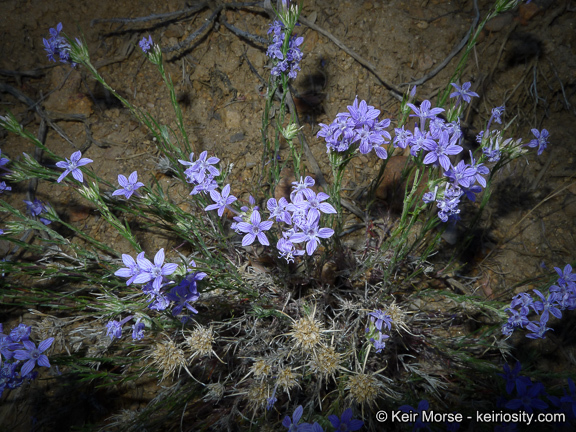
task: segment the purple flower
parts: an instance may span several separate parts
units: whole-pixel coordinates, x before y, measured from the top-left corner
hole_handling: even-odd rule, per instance
[[[151,38],[151,34],[150,36],[149,34],[148,38],[147,40],[145,36],[139,43],[139,45],[144,53],[147,54],[150,49],[152,48],[153,44],[153,42]]]
[[[300,431],[307,430],[307,427],[303,429],[304,424],[298,425],[303,413],[303,408],[300,404],[295,410],[292,416],[291,420],[289,416],[286,416],[282,422],[282,425],[287,428],[288,428],[288,432],[296,432]]]
[[[122,326],[134,316],[131,315],[119,322],[115,320],[109,321],[107,325],[106,324],[107,331],[106,335],[110,337],[112,341],[115,338],[121,338],[122,334]]]
[[[462,160],[455,166],[453,166],[448,170],[444,174],[455,187],[461,186],[467,188],[474,182],[476,170],[472,168]]]
[[[215,157],[207,158],[207,152],[203,151],[200,155],[197,161],[193,160],[194,153],[190,153],[190,161],[179,160],[180,163],[189,167],[184,172],[187,182],[196,185],[192,191],[191,196],[201,192],[208,192],[217,188],[218,186],[214,178],[220,174],[219,170],[211,165],[218,163],[219,159]]]
[[[425,147],[429,152],[424,159],[424,164],[429,164],[438,162],[444,170],[448,170],[450,167],[450,162],[449,155],[456,155],[462,151],[462,147],[455,143],[456,140],[450,139],[447,131],[443,131],[440,136],[437,143],[433,142],[435,144],[429,144]]]
[[[166,297],[171,301],[176,303],[171,313],[175,316],[179,315],[185,307],[194,314],[198,314],[198,312],[190,303],[197,301],[199,299],[199,295],[194,277],[196,274],[190,275],[168,293]]]
[[[274,60],[276,64],[272,67],[271,74],[276,77],[285,72],[290,79],[295,79],[300,68],[299,64],[302,59],[303,55],[299,47],[303,42],[303,37],[291,36],[289,40],[285,55],[283,54],[285,36],[283,23],[278,21],[274,21],[267,33],[272,35],[272,41],[267,50],[266,55]]]
[[[29,340],[29,336],[31,332],[31,327],[22,323],[18,325],[18,326],[11,330],[9,337],[14,343],[21,342],[27,340]]]
[[[380,331],[382,331],[382,327],[383,325],[388,328],[389,332],[391,329],[392,321],[392,317],[384,312],[383,310],[376,310],[370,313],[369,312],[370,319],[375,325],[376,328]]]
[[[491,114],[491,118],[489,123],[489,125],[491,121],[493,121],[499,124],[502,124],[502,120],[501,117],[503,114],[505,110],[505,106],[499,106],[501,107],[496,107],[492,109]],[[489,129],[489,127],[486,128]]]
[[[144,294],[149,295],[149,299],[151,302],[148,306],[149,308],[154,310],[161,311],[165,310],[170,304],[170,302],[166,295],[162,292],[162,286],[155,288],[153,282],[149,281],[142,289]]]
[[[49,30],[51,37],[47,40],[43,39],[45,50],[50,61],[56,62],[55,56],[58,55],[60,59],[60,61],[65,63],[69,62],[70,46],[67,41],[63,36],[60,36],[60,31],[61,33],[63,27],[62,23],[58,23],[56,28],[50,28]],[[76,64],[71,63],[73,67]]]
[[[37,349],[35,344],[28,340],[21,342],[24,346],[25,350],[18,350],[14,352],[14,356],[17,360],[26,361],[23,365],[20,372],[22,377],[28,375],[37,364],[44,367],[50,367],[50,365],[48,357],[42,353],[48,349],[52,344],[55,338],[51,337],[41,342]]]
[[[559,277],[557,282],[562,285],[566,285],[570,283],[571,282],[576,282],[576,274],[572,274],[572,266],[568,263],[564,268],[563,270],[557,267],[554,267],[555,271],[558,273]]]
[[[371,129],[375,120],[379,115],[381,111],[377,110],[372,106],[367,105],[366,101],[362,100],[359,104],[358,101],[357,95],[352,105],[347,107],[356,128],[360,128],[365,125]]]
[[[471,161],[470,162],[470,166],[475,172],[473,175],[478,183],[484,188],[486,187],[486,179],[482,176],[490,174],[489,168],[488,168],[481,163],[477,163],[473,156],[472,152],[470,152]]]
[[[116,276],[129,278],[126,284],[127,286],[131,284],[138,275],[140,274],[141,270],[137,263],[131,256],[126,254],[122,254],[122,258],[123,262],[127,267],[126,268],[122,268],[118,270],[114,273]],[[140,259],[144,258],[144,252],[142,252],[137,255],[137,259],[140,258]]]
[[[277,222],[283,222],[287,224],[291,224],[291,217],[290,212],[285,208],[288,206],[288,202],[285,197],[281,197],[278,201],[274,198],[270,198],[267,202],[267,207],[270,212],[269,220],[275,218]]]
[[[83,176],[82,171],[78,168],[94,161],[87,158],[81,158],[81,151],[76,151],[71,155],[70,160],[66,159],[66,161],[60,161],[56,163],[57,167],[65,169],[65,170],[56,181],[59,183],[71,172],[74,178],[80,182],[83,182]]]
[[[438,188],[436,185],[434,191],[430,191],[423,194],[423,202],[427,204],[428,204],[436,200],[436,196]]]
[[[2,168],[7,164],[9,163],[9,159],[2,157],[0,157],[0,168]],[[2,153],[1,148],[0,150],[0,156]]]
[[[360,420],[352,419],[353,413],[351,408],[347,408],[342,414],[339,419],[337,415],[332,415],[328,416],[328,419],[336,431],[344,432],[347,431],[357,431],[361,429],[364,424],[364,422]]]
[[[519,327],[523,328],[529,324],[530,322],[527,317],[527,313],[525,313],[522,309],[519,311],[515,309],[510,308],[506,308],[505,311],[507,311],[510,315],[507,322],[509,326],[513,329]]]
[[[420,430],[429,429],[428,424],[423,421],[422,411],[428,411],[429,407],[429,401],[423,400],[418,403],[418,408],[416,409],[409,405],[403,405],[399,407],[400,411],[408,413],[418,413],[414,427],[413,431]]]
[[[546,148],[548,143],[549,132],[545,128],[541,132],[536,129],[531,130],[536,139],[531,140],[526,146],[533,148],[538,147],[537,155],[540,156]]]
[[[415,157],[419,154],[417,153],[424,148],[433,147],[436,145],[435,141],[433,140],[430,132],[424,130],[423,132],[415,125],[414,134],[410,138],[408,142],[410,149],[410,154]]]
[[[247,246],[252,244],[257,237],[261,244],[266,246],[270,244],[264,232],[272,227],[274,221],[266,221],[262,222],[260,214],[257,210],[253,210],[252,214],[250,218],[250,223],[245,222],[241,222],[236,225],[237,229],[241,232],[247,233],[243,238],[242,246]]]
[[[133,329],[132,336],[133,340],[142,340],[144,336],[144,334],[145,324],[141,322],[141,318],[138,318],[136,322],[133,325]]]
[[[295,249],[293,243],[289,240],[285,238],[280,238],[277,243],[277,248],[279,252],[279,258],[285,258],[288,263],[292,262],[294,261],[294,257],[304,255],[305,251],[301,250]]]
[[[137,258],[137,263],[141,270],[141,273],[136,276],[133,283],[145,283],[153,280],[153,289],[159,290],[164,276],[167,276],[173,273],[177,268],[177,264],[170,263],[164,264],[165,255],[162,247],[155,256],[153,265],[150,261],[139,254]]]
[[[306,242],[306,251],[308,255],[312,255],[319,245],[319,238],[323,238],[325,239],[330,237],[334,234],[334,230],[327,228],[318,228],[319,217],[314,213],[310,212],[307,217],[307,222],[305,225],[301,226],[302,232],[293,234],[289,239],[292,243]]]
[[[460,202],[460,197],[462,196],[462,192],[459,188],[455,188],[450,185],[448,185],[444,191],[444,195],[442,199],[436,199],[437,205],[439,209],[438,216],[443,222],[447,222],[449,220],[453,221],[458,219],[458,215],[461,211],[458,209],[458,205]]]
[[[114,191],[112,195],[114,196],[121,195],[125,195],[126,199],[129,199],[136,190],[145,185],[141,182],[138,182],[138,178],[137,171],[133,171],[130,175],[128,179],[123,175],[118,175],[118,182],[122,188]]]
[[[511,370],[509,365],[506,364],[503,366],[504,374],[497,374],[506,380],[506,393],[511,394],[516,386],[516,380],[518,377],[521,370],[521,363],[517,362],[513,370]]]
[[[46,211],[46,208],[42,201],[36,199],[32,202],[25,200],[24,201],[27,207],[27,211],[34,217],[37,217],[42,213]],[[48,225],[52,222],[50,220],[40,217],[39,220],[46,225]]]
[[[479,95],[473,91],[469,91],[471,84],[470,82],[466,82],[461,87],[454,83],[450,83],[456,90],[454,93],[450,94],[450,98],[456,97],[458,98],[455,103],[457,106],[461,99],[465,101],[465,102],[470,103],[471,101],[471,97],[478,97]]]
[[[429,100],[424,100],[421,104],[419,108],[414,105],[415,104],[409,103],[407,104],[412,110],[415,114],[411,114],[410,116],[413,117],[415,116],[420,118],[421,123],[420,128],[424,129],[426,119],[434,119],[438,113],[439,114],[445,110],[441,108],[431,108],[431,104]]]
[[[370,340],[373,344],[376,351],[376,353],[380,353],[385,347],[385,341],[390,337],[380,332],[378,332],[378,339],[372,338]]]
[[[206,171],[208,171],[210,175],[214,176],[218,176],[220,173],[216,167],[212,166],[220,161],[220,159],[216,157],[207,158],[207,151],[203,151],[200,155],[197,161],[193,166],[193,170],[195,171],[195,179],[197,183],[202,183],[206,177]]]
[[[290,199],[293,200],[295,196],[300,194],[309,189],[315,184],[315,180],[311,177],[310,176],[306,176],[303,180],[302,176],[299,182],[292,182],[293,191],[291,192]]]
[[[236,197],[230,194],[230,186],[228,183],[223,189],[221,194],[215,190],[210,190],[210,195],[215,204],[208,205],[204,210],[207,211],[218,209],[218,216],[222,216],[224,211],[226,207],[238,199]]]
[[[532,307],[536,313],[541,314],[541,319],[543,322],[547,322],[549,318],[549,314],[553,314],[556,318],[561,319],[562,315],[557,303],[558,297],[558,293],[551,293],[546,297],[538,290],[535,289],[533,290],[540,299],[540,300],[532,302]]]
[[[544,410],[544,409],[548,408],[548,404],[541,400],[538,396],[544,392],[544,386],[540,382],[532,384],[529,380],[525,380],[521,377],[516,380],[516,383],[518,398],[510,400],[509,402],[505,404],[505,407],[512,410],[517,410],[521,409],[526,412],[531,414],[534,409]]]
[[[412,132],[404,129],[403,125],[402,128],[395,128],[395,137],[393,141],[394,148],[395,147],[399,147],[403,149],[407,147],[407,146],[410,142],[412,138]]]
[[[319,218],[321,213],[330,214],[336,214],[337,212],[331,204],[324,202],[330,196],[323,192],[316,194],[311,189],[306,189],[301,195],[297,195],[292,201],[293,205],[300,208],[306,212],[310,213],[311,212]]]
[[[540,316],[540,321],[532,321],[525,327],[531,332],[525,336],[532,339],[536,339],[540,338],[544,339],[545,338],[544,334],[549,330],[554,330],[546,326],[548,320],[548,316],[543,315]]]
[[[12,189],[11,187],[6,185],[5,181],[1,181],[0,184],[0,193],[3,193],[5,191],[11,191]]]

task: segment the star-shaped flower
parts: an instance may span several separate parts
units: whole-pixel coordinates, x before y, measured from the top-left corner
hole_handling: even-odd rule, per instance
[[[224,211],[226,207],[238,199],[236,197],[230,194],[230,186],[228,183],[223,189],[221,194],[215,190],[210,190],[210,195],[215,204],[208,205],[204,210],[207,211],[218,209],[218,216],[222,216]]]
[[[136,190],[145,185],[141,182],[138,182],[138,178],[137,171],[135,171],[130,174],[129,178],[126,178],[123,174],[118,175],[118,182],[122,188],[114,191],[112,195],[114,196],[121,195],[125,195],[126,199],[129,199]]]
[[[20,372],[22,377],[28,375],[37,364],[44,367],[50,367],[50,365],[48,357],[42,353],[48,349],[54,341],[53,336],[41,342],[37,348],[35,344],[29,340],[21,342],[24,346],[25,350],[18,350],[14,352],[14,356],[17,360],[26,361],[23,365]]]
[[[60,161],[56,163],[57,167],[65,169],[65,170],[56,181],[59,183],[70,173],[72,173],[73,177],[80,182],[83,182],[83,176],[82,171],[78,168],[94,161],[87,158],[81,158],[82,155],[80,151],[76,151],[71,155],[70,160],[66,159],[66,161]]]
[[[245,222],[241,222],[237,224],[236,228],[241,232],[247,233],[244,237],[242,242],[242,246],[247,246],[252,244],[257,237],[259,241],[262,245],[268,246],[269,242],[264,232],[272,227],[274,221],[266,221],[262,222],[260,214],[257,210],[254,210],[250,218],[250,223]]]

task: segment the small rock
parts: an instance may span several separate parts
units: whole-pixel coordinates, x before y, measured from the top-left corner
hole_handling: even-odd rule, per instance
[[[169,38],[181,38],[184,34],[184,30],[181,25],[177,24],[171,24],[171,26],[170,24],[166,30],[165,35],[165,36]]]
[[[242,141],[245,137],[244,133],[240,132],[235,134],[230,137],[230,143],[234,143]]]
[[[512,14],[508,13],[503,14],[498,16],[494,18],[487,22],[484,28],[488,31],[493,32],[497,32],[501,31],[505,28],[509,27],[512,24],[513,18]]]
[[[529,21],[533,18],[542,12],[542,10],[536,3],[532,2],[533,3],[522,3],[519,7],[519,16],[521,20],[522,24],[526,25],[528,21]]]

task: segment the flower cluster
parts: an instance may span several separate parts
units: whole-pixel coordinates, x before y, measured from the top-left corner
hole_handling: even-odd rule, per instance
[[[316,183],[312,177],[308,176],[297,182],[293,182],[293,190],[290,196],[290,201],[283,197],[278,200],[271,198],[267,201],[267,208],[270,214],[267,221],[263,221],[259,206],[255,205],[254,197],[250,197],[250,207],[244,206],[240,208],[241,212],[232,211],[236,213],[232,227],[238,234],[244,234],[242,246],[251,245],[257,238],[261,245],[269,246],[269,241],[265,233],[272,228],[274,222],[283,223],[286,227],[277,243],[277,248],[281,256],[289,262],[293,261],[295,256],[300,256],[305,254],[312,255],[319,245],[322,238],[326,239],[334,235],[334,230],[319,226],[321,214],[333,214],[337,212],[332,205],[325,201],[330,197],[324,192],[315,193],[311,188]],[[229,185],[226,185],[221,194],[215,192],[210,194],[215,203],[205,208],[207,210],[219,209],[219,216],[223,213],[224,208],[237,199],[229,194]],[[296,243],[307,243],[304,251],[295,248]]]
[[[31,327],[24,324],[20,324],[16,327],[7,335],[3,333],[3,325],[0,323],[0,365],[2,366],[0,370],[0,397],[6,388],[13,389],[18,387],[27,379],[32,380],[37,376],[37,372],[32,372],[36,365],[46,367],[50,367],[50,363],[48,357],[43,353],[50,348],[54,340],[52,337],[41,342],[37,347],[29,338],[31,331]]]
[[[283,23],[275,20],[270,26],[267,34],[273,34],[271,44],[267,50],[267,56],[273,59],[276,62],[271,71],[272,76],[278,76],[282,74],[287,74],[290,79],[295,79],[300,68],[299,64],[302,59],[303,55],[299,47],[303,41],[303,37],[291,36],[286,47],[285,44],[286,35],[284,31],[285,27]]]
[[[55,56],[58,55],[61,62],[66,63],[70,62],[70,45],[64,37],[60,35],[63,27],[61,22],[57,24],[56,28],[50,28],[49,30],[51,37],[47,40],[48,39],[43,39],[44,46],[49,60],[56,62]],[[73,67],[76,63],[71,63]]]
[[[142,50],[146,55],[153,46],[153,42],[150,34],[148,37],[148,40],[145,36],[139,43],[139,45]]]
[[[507,336],[511,335],[516,328],[525,328],[531,332],[526,336],[533,339],[544,338],[544,335],[550,328],[546,326],[551,314],[559,319],[562,317],[562,310],[572,310],[576,309],[576,274],[572,273],[572,268],[568,263],[563,270],[559,268],[554,267],[559,276],[556,283],[549,288],[549,292],[547,296],[538,290],[533,290],[537,297],[536,299],[526,292],[516,295],[513,299],[509,308],[506,309],[509,315],[508,322],[502,326],[502,333]],[[528,316],[533,310],[538,316],[536,320],[529,321]]]
[[[505,389],[507,396],[502,397],[498,402],[498,408],[505,408],[514,411],[523,411],[531,415],[536,410],[541,412],[556,413],[563,413],[567,421],[566,425],[570,422],[576,421],[576,387],[573,380],[569,378],[567,381],[568,389],[564,389],[564,396],[559,397],[548,394],[542,382],[533,382],[530,377],[520,375],[521,368],[523,368],[518,361],[513,369],[506,363],[503,368],[504,373],[498,375],[505,380]]]
[[[277,222],[283,222],[291,227],[282,232],[282,236],[276,244],[281,257],[285,258],[289,263],[295,256],[304,255],[304,250],[297,250],[293,244],[306,242],[305,252],[311,256],[319,245],[321,238],[330,238],[335,232],[330,228],[319,228],[320,214],[335,214],[337,210],[330,204],[325,202],[329,197],[326,193],[320,192],[316,194],[311,188],[315,183],[314,179],[308,176],[298,182],[293,182],[293,190],[290,196],[290,203],[284,197],[279,200],[272,198],[268,200],[267,206],[270,213],[270,218],[274,218]]]
[[[221,172],[214,166],[221,160],[215,157],[207,157],[207,151],[203,151],[195,162],[193,158],[194,154],[190,153],[190,161],[179,160],[180,163],[188,167],[184,172],[187,182],[195,186],[190,195],[194,195],[203,192],[208,192],[216,189],[218,185],[215,179]]]
[[[196,282],[203,279],[207,274],[203,272],[192,272],[193,269],[187,269],[188,275],[177,285],[167,292],[166,287],[174,282],[165,279],[177,270],[177,264],[169,263],[164,264],[164,249],[160,249],[155,256],[153,263],[144,257],[144,252],[138,253],[136,260],[129,255],[123,253],[122,258],[126,267],[115,271],[116,276],[128,278],[127,285],[132,283],[145,284],[142,289],[144,294],[149,296],[149,309],[161,311],[167,309],[172,303],[173,307],[172,312],[174,316],[180,315],[184,308],[193,313],[199,313],[191,304],[199,299]],[[195,267],[193,260],[190,266]],[[185,316],[182,320],[188,320]]]
[[[373,312],[369,313],[370,319],[370,325],[366,330],[367,338],[373,345],[376,350],[376,353],[380,353],[385,347],[385,341],[390,337],[383,333],[383,327],[388,329],[390,332],[393,318],[382,310],[376,310]]]
[[[387,150],[382,145],[389,143],[391,138],[390,133],[385,130],[390,124],[390,119],[385,119],[378,122],[380,111],[369,105],[363,100],[359,103],[357,96],[353,104],[347,107],[349,112],[338,113],[335,120],[330,125],[320,124],[321,129],[316,136],[325,138],[328,152],[333,151],[342,153],[348,151],[354,142],[359,144],[358,149],[363,154],[368,154],[372,149],[380,159],[387,159]]]
[[[42,213],[46,212],[46,208],[45,204],[41,201],[35,198],[34,202],[29,202],[31,201],[24,200],[25,205],[26,203],[28,213],[33,217],[37,217]],[[39,219],[44,225],[50,225],[51,221],[40,216]]]
[[[324,432],[324,430],[317,421],[312,424],[308,423],[299,423],[303,413],[303,408],[300,404],[295,410],[291,419],[288,415],[283,420],[282,425],[287,428],[289,432]],[[352,418],[353,413],[351,408],[347,408],[340,417],[333,415],[328,416],[328,419],[333,427],[338,431],[358,431],[363,427],[364,423],[363,421]]]

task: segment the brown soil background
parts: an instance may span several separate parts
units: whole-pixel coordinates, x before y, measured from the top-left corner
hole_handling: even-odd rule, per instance
[[[549,148],[538,158],[533,150],[499,175],[490,207],[486,213],[478,248],[471,257],[471,275],[478,277],[477,290],[487,297],[512,296],[512,285],[573,261],[575,247],[576,185],[574,178],[576,163],[576,54],[575,7],[570,1],[536,0],[490,22],[462,75],[480,95],[464,118],[472,137],[484,126],[492,107],[506,104],[506,122],[515,117],[514,136],[530,141],[530,128],[547,129],[551,135]],[[95,160],[91,166],[99,176],[115,184],[117,175],[139,170],[139,181],[148,182],[154,176],[169,184],[173,179],[161,176],[157,168],[158,154],[148,132],[81,70],[71,70],[68,65],[48,63],[41,39],[48,37],[48,29],[62,21],[66,35],[85,37],[93,61],[107,63],[98,69],[110,85],[134,104],[149,111],[161,123],[171,124],[172,109],[158,71],[142,55],[136,43],[148,34],[164,48],[180,43],[200,27],[213,12],[209,8],[172,22],[90,23],[94,19],[147,16],[181,10],[198,2],[170,1],[9,1],[2,1],[0,78],[52,112],[87,115],[93,138],[106,146],[91,145],[82,155]],[[183,49],[165,54],[166,68],[175,83],[188,134],[197,154],[204,150],[233,166],[230,178],[234,195],[244,198],[261,193],[256,188],[261,150],[260,129],[265,90],[249,63],[267,80],[265,46],[238,36],[222,25],[222,18],[248,33],[265,38],[270,19],[260,7],[224,11],[212,27]],[[473,1],[408,0],[304,1],[302,15],[314,21],[372,64],[387,82],[397,85],[423,77],[441,62],[467,32],[476,14]],[[321,34],[301,25],[297,32],[304,36],[302,71],[293,86],[302,94],[314,89],[323,99],[317,107],[299,112],[313,154],[330,182],[325,144],[315,137],[319,123],[328,123],[358,96],[382,111],[381,117],[396,118],[399,103],[374,75]],[[122,239],[86,208],[69,185],[40,183],[36,195],[97,238],[123,251]],[[359,156],[350,164],[343,185],[352,197],[360,196],[378,170],[377,157]],[[51,129],[45,143],[60,156],[67,157],[86,143],[84,124],[60,121],[59,125],[73,141],[72,146]],[[0,92],[0,115],[9,109],[34,133],[40,119],[11,95]],[[459,54],[434,77],[418,87],[418,99],[432,99],[444,88],[459,58]],[[0,130],[1,151],[12,159],[34,152],[31,144]],[[151,236],[141,244],[147,250],[176,247],[171,241]],[[77,424],[102,418],[86,400],[86,414],[78,413]],[[13,193],[2,198],[21,202],[25,197],[25,185],[13,185]],[[174,183],[173,190],[184,209],[189,195],[185,186]],[[364,231],[345,240],[353,248],[361,250],[366,242]],[[389,217],[391,204],[383,200],[374,219]],[[8,71],[37,71],[37,76],[11,75]],[[477,2],[483,18],[492,2]],[[20,415],[31,415],[28,407]]]

